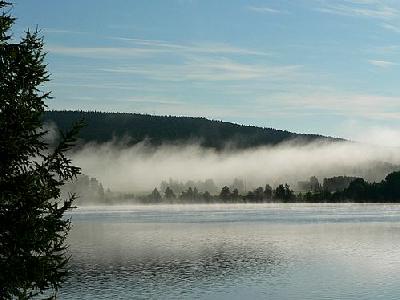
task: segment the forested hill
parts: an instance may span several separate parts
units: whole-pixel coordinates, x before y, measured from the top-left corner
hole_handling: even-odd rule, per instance
[[[131,113],[115,113],[71,111],[46,111],[44,115],[44,123],[55,123],[59,129],[64,130],[70,128],[72,123],[82,118],[86,121],[87,126],[81,130],[80,137],[84,142],[106,142],[115,138],[116,140],[127,138],[131,145],[146,139],[153,145],[159,145],[163,143],[188,142],[197,142],[206,147],[221,149],[228,145],[239,148],[247,148],[265,145],[274,145],[290,140],[297,139],[303,142],[308,142],[320,139],[335,140],[335,139],[319,135],[305,134],[297,134],[286,131],[260,127],[239,125],[234,123],[211,120],[204,118],[192,117],[159,116]]]

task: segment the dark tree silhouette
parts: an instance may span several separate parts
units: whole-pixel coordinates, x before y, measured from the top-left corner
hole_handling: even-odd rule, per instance
[[[156,202],[156,203],[161,202],[162,198],[161,194],[160,193],[156,187],[152,192],[150,196],[151,200],[151,201]]]
[[[289,185],[287,184],[283,185],[281,184],[275,189],[274,194],[274,196],[275,198],[283,201],[284,202],[288,202],[292,200],[294,200],[295,197],[293,191],[291,190]]]
[[[180,196],[180,199],[184,201],[193,201],[194,197],[194,192],[192,187],[189,187],[187,190],[182,192]]]
[[[202,196],[203,200],[207,203],[211,202],[211,196],[209,192],[207,191],[205,191]]]
[[[172,201],[176,199],[176,196],[172,189],[168,186],[165,191],[165,199],[170,200],[168,201]]]
[[[65,238],[70,227],[70,220],[63,218],[64,213],[71,208],[75,195],[60,201],[60,187],[79,173],[79,168],[72,165],[70,160],[64,155],[74,142],[79,126],[75,127],[64,135],[59,145],[50,149],[44,141],[45,132],[42,127],[42,115],[46,106],[44,101],[50,98],[49,93],[40,91],[39,87],[49,79],[44,60],[43,41],[36,32],[27,32],[19,43],[10,43],[9,32],[14,21],[7,11],[10,7],[8,3],[0,0],[0,70],[0,246],[0,299],[28,299],[46,291],[54,295],[67,275],[66,265],[68,258],[66,252]]]
[[[259,187],[254,190],[254,200],[257,202],[262,202],[264,198],[264,191],[262,187]]]
[[[236,202],[237,201],[239,200],[239,192],[237,188],[235,188],[232,193],[231,195],[232,201]]]
[[[369,184],[365,180],[361,178],[358,178],[351,182],[349,186],[344,192],[346,196],[347,197],[353,200],[358,201],[362,201],[366,200],[370,197],[370,193]]]
[[[223,202],[229,202],[227,201],[231,200],[231,193],[229,187],[225,186],[221,189],[221,191],[219,197]]]
[[[268,184],[266,184],[264,191],[264,198],[267,200],[271,200],[272,196],[272,189],[270,185]]]
[[[400,199],[400,172],[393,172],[389,174],[388,174],[382,184],[384,192],[384,197],[389,201],[399,201]]]

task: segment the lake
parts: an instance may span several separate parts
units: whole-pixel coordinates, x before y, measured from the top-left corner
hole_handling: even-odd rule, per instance
[[[400,206],[376,204],[238,204],[216,205],[164,205],[97,207],[78,208],[70,214],[73,225],[69,238],[71,258],[70,266],[71,276],[59,293],[60,299],[400,299]]]

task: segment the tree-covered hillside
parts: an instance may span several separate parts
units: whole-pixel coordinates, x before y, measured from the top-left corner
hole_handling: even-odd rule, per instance
[[[125,138],[132,144],[148,139],[151,144],[158,145],[164,143],[187,142],[196,142],[204,146],[219,149],[229,146],[240,148],[246,148],[265,145],[273,145],[293,139],[298,139],[305,142],[313,141],[319,139],[331,139],[320,135],[304,134],[297,134],[286,131],[252,126],[245,126],[232,123],[212,120],[196,117],[156,116],[143,114],[125,113],[88,112],[78,111],[47,111],[44,115],[44,122],[55,123],[59,129],[63,130],[70,128],[71,124],[82,118],[83,118],[88,125],[80,132],[80,138],[85,142],[106,142],[116,138],[117,140]]]

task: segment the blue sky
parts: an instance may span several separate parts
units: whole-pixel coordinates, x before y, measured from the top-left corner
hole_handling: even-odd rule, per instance
[[[45,37],[48,67],[52,80],[47,87],[53,91],[54,99],[48,102],[50,109],[75,109],[147,113],[166,115],[202,116],[245,124],[285,129],[297,132],[318,133],[357,139],[363,133],[381,128],[398,132],[400,127],[400,0],[281,0],[277,1],[203,0],[65,0],[20,0],[15,3],[13,13],[18,18],[14,31],[15,37],[20,36],[23,30],[38,25]]]

